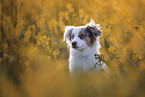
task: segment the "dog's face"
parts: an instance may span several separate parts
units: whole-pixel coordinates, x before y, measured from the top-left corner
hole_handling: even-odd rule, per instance
[[[100,36],[101,35],[101,31],[96,28],[96,26],[77,26],[79,27],[71,26],[66,26],[65,29],[64,39],[68,45],[70,47],[76,50],[82,50],[86,47],[88,47],[86,46],[92,47],[92,46],[96,41],[96,37]]]

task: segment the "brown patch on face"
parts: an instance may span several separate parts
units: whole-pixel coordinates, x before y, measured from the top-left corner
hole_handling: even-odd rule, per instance
[[[87,44],[87,46],[92,46],[91,39],[88,37],[86,37],[85,40]]]
[[[86,35],[85,37],[85,32],[81,31],[80,30],[79,35],[78,37],[83,40],[84,38],[85,40]]]
[[[69,35],[68,36],[70,42],[72,38],[72,30],[74,29],[70,29],[69,31]]]
[[[79,33],[79,36],[84,34],[83,33],[81,30]]]
[[[74,38],[74,34],[75,33],[71,34],[70,40],[72,40]]]
[[[85,28],[81,30],[79,34],[80,39],[83,38],[81,39],[85,40],[88,46],[92,46],[95,42],[96,41],[96,37],[95,34],[87,30],[87,28]]]

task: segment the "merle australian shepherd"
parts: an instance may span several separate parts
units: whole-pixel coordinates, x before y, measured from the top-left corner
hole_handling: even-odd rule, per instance
[[[80,68],[85,71],[90,71],[88,70],[94,69],[98,71],[102,71],[103,70],[104,72],[109,71],[109,70],[106,64],[102,61],[100,61],[99,57],[100,53],[99,51],[100,45],[99,40],[99,36],[101,36],[101,33],[99,25],[94,22],[94,20],[91,20],[90,23],[89,23],[84,26],[66,26],[65,28],[64,39],[68,45],[70,52],[69,63],[69,67],[70,73],[73,73],[75,70],[80,71]]]

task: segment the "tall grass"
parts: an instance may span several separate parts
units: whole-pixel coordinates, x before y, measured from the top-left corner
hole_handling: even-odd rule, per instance
[[[112,1],[104,0],[43,0],[10,0],[2,0],[0,4],[0,27],[1,25],[0,35],[0,97],[145,97],[145,83],[144,85],[145,78],[145,13],[145,0],[110,0]],[[102,74],[92,70],[88,73],[83,71],[79,74],[76,74],[72,77],[70,76],[68,68],[68,62],[69,52],[67,46],[63,40],[63,36],[64,30],[65,25],[84,25],[89,22],[90,18],[94,19],[96,23],[99,23],[103,28],[101,29],[102,35],[100,38],[100,42],[102,46],[100,50],[104,58],[105,63],[106,63],[111,71],[111,75],[109,74]]]

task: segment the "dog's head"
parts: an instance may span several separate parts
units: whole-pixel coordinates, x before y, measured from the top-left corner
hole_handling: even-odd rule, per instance
[[[93,45],[96,41],[96,37],[101,36],[101,31],[97,28],[98,24],[97,26],[93,20],[90,20],[92,21],[88,24],[84,26],[76,26],[78,27],[72,26],[66,26],[65,28],[64,39],[68,45],[70,47],[76,50],[81,50],[88,46],[90,47],[94,46]]]

